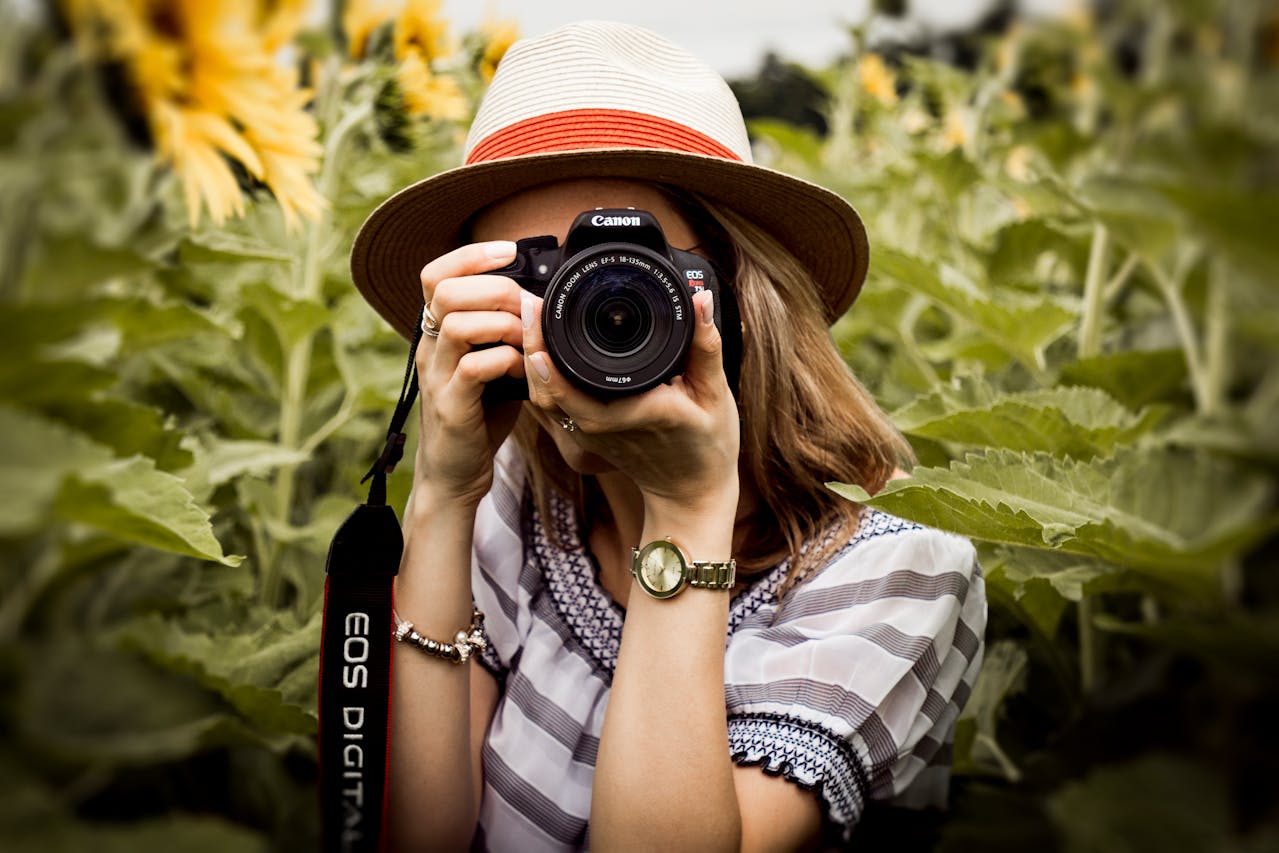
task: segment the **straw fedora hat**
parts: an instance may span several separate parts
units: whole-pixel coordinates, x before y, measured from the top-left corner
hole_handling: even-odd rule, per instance
[[[594,21],[570,24],[540,37],[521,40],[510,47],[481,103],[465,144],[463,165],[412,184],[387,199],[371,213],[356,236],[351,255],[352,279],[365,298],[402,336],[411,339],[423,306],[419,271],[431,260],[461,244],[467,220],[487,205],[536,185],[569,178],[626,178],[680,187],[732,208],[771,234],[808,269],[820,290],[829,323],[837,320],[855,299],[867,273],[868,247],[864,226],[855,209],[840,196],[814,184],[753,163],[745,125],[736,99],[721,77],[695,57],[648,30],[629,24]]]

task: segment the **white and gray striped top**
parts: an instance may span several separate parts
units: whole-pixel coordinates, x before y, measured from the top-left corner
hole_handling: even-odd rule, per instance
[[[970,541],[868,509],[858,532],[832,561],[778,601],[775,594],[788,569],[784,561],[732,600],[725,663],[725,696],[731,758],[739,765],[755,765],[816,793],[831,830],[846,839],[870,799],[914,807],[945,806],[955,723],[981,666],[986,612],[984,581]],[[526,488],[524,463],[510,443],[498,455],[494,484],[476,519],[473,574],[475,604],[485,613],[489,647],[481,662],[501,680],[502,692],[483,751],[484,790],[476,848],[497,851],[581,850],[587,847],[591,789],[598,745],[625,613],[597,582],[596,565],[578,535],[578,523],[569,501],[553,500],[553,519],[541,519]],[[565,548],[551,545],[545,525],[555,524]]]

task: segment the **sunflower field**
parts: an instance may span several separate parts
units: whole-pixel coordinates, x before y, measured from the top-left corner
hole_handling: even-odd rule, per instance
[[[943,818],[875,813],[855,837],[867,847],[949,850],[1279,850],[1279,565],[1279,330],[1279,13],[1262,0],[1121,0],[1052,20],[1011,22],[981,39],[962,66],[879,46],[851,31],[848,59],[802,73],[819,94],[820,127],[763,114],[750,122],[759,161],[832,187],[858,206],[872,235],[868,286],[833,332],[849,364],[910,439],[920,460],[912,474],[871,497],[852,485],[829,484],[846,497],[971,537],[979,546],[991,601],[985,668],[958,726],[952,808]],[[394,189],[456,164],[467,121],[515,29],[502,21],[459,35],[430,0],[337,3],[329,20],[298,0],[68,0],[55,4],[0,3],[0,722],[0,847],[6,850],[261,850],[317,847],[315,704],[324,562],[331,534],[365,493],[358,482],[378,453],[403,375],[405,345],[354,292],[345,264],[362,218]],[[402,508],[412,477],[405,469],[390,478],[388,503]]]

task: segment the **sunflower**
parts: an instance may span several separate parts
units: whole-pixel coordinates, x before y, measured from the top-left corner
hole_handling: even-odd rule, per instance
[[[297,71],[278,60],[279,51],[294,38],[306,7],[305,0],[229,0],[215,3],[194,0],[64,0],[67,17],[79,43],[95,58],[118,61],[125,69],[137,109],[147,122],[160,160],[171,166],[183,185],[189,221],[194,228],[204,207],[219,226],[231,215],[244,215],[244,200],[231,161],[271,189],[291,229],[301,217],[316,218],[326,203],[311,181],[322,155],[316,121],[305,109],[311,93],[299,88]]]
[[[440,13],[440,0],[351,0],[345,6],[343,21],[351,57],[358,60],[368,57],[372,34],[388,21],[392,22],[391,41],[395,63],[396,82],[403,95],[404,108],[410,115],[453,120],[463,118],[467,110],[467,101],[455,79],[435,72],[433,65],[456,52],[456,46]]]
[[[484,48],[479,60],[479,69],[482,79],[487,83],[491,81],[503,56],[519,35],[517,25],[512,21],[502,21],[489,19],[481,28],[481,34],[484,39]]]
[[[873,53],[866,53],[858,59],[857,72],[862,89],[873,98],[886,106],[894,106],[898,100],[895,77],[880,55]]]

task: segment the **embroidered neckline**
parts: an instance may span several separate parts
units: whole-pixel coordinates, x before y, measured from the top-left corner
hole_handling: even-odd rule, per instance
[[[580,536],[580,522],[571,501],[553,492],[549,499],[550,519],[562,544],[559,549],[549,541],[547,520],[543,519],[534,506],[532,522],[534,557],[539,563],[555,608],[580,646],[587,651],[595,664],[611,677],[617,661],[625,610],[600,583],[597,564]],[[775,597],[775,592],[785,577],[790,563],[789,558],[759,577],[746,589],[734,597],[730,605],[729,636],[745,618]]]
[[[530,501],[533,557],[538,563],[555,609],[577,643],[596,667],[611,681],[619,652],[625,610],[599,582],[597,563],[581,538],[580,520],[571,501],[555,492],[549,498],[550,520],[542,518],[534,501]],[[787,574],[792,561],[788,557],[763,574],[731,601],[727,634],[731,637],[743,621],[767,604],[776,604],[776,593]],[[866,507],[856,533],[829,561],[834,562],[860,542],[881,535],[917,528],[922,526]],[[554,527],[562,546],[552,545],[548,533],[548,523]]]

